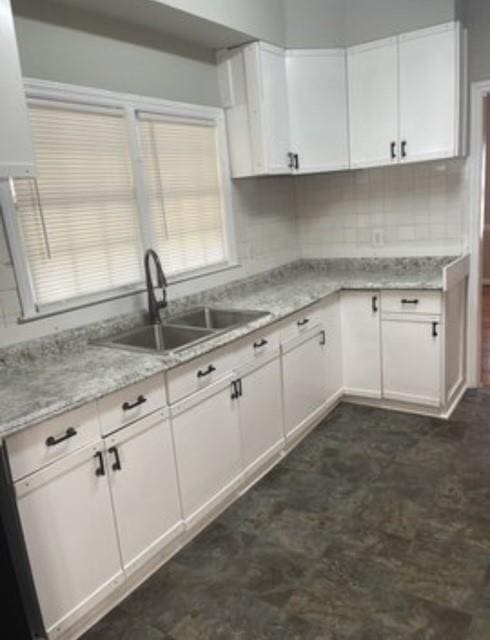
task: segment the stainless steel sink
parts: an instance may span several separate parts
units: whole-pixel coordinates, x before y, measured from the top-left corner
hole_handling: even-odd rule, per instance
[[[180,326],[158,325],[148,325],[136,328],[117,335],[102,343],[106,346],[122,347],[140,351],[161,352],[175,351],[196,343],[213,335],[213,331],[205,329]]]
[[[210,307],[197,307],[188,311],[166,318],[162,324],[146,324],[113,336],[98,343],[106,346],[155,353],[175,351],[188,347],[201,341],[265,316],[269,312],[259,311],[214,309]]]
[[[186,312],[170,317],[166,322],[173,325],[181,325],[205,328],[220,331],[238,326],[268,315],[268,312],[260,311],[215,309],[210,307],[197,307]]]

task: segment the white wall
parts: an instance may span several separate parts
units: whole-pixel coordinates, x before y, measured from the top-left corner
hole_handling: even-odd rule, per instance
[[[284,0],[286,19],[286,40],[289,47],[333,47],[357,44],[401,33],[438,24],[455,19],[460,0],[301,0]]]
[[[466,0],[465,11],[466,22],[469,30],[469,71],[471,81],[479,81],[490,80],[490,0]]]
[[[437,162],[315,176],[304,176],[297,180],[296,202],[301,248],[303,257],[404,256],[458,254],[465,248],[467,233],[467,196],[466,163],[461,159],[445,162]],[[380,232],[385,240],[383,246],[373,246],[373,232]]]
[[[266,40],[276,44],[281,45],[285,43],[285,18],[283,0],[157,0],[161,3],[189,13],[238,31],[250,34],[252,38]]]
[[[170,51],[162,47],[163,43],[156,47],[146,32],[130,41],[122,39],[126,32],[114,27],[108,36],[106,27],[99,25],[98,32],[73,27],[77,12],[63,12],[64,25],[23,16],[15,16],[15,21],[23,75],[31,77],[138,94],[207,105],[220,105],[216,67],[208,52],[182,49],[169,42]]]

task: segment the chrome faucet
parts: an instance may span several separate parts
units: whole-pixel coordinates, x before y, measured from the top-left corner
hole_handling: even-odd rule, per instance
[[[144,260],[144,264],[148,297],[148,310],[150,318],[150,322],[153,324],[161,324],[161,318],[159,312],[159,310],[167,306],[166,292],[167,282],[158,254],[152,249],[148,249],[145,253]],[[152,258],[154,263],[157,276],[157,287],[162,289],[162,301],[157,301],[155,294],[155,287],[153,283],[150,268],[150,258]]]

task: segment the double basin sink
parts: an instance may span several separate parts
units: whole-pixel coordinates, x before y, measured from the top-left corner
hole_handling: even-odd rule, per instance
[[[176,351],[191,346],[211,337],[238,327],[268,315],[268,312],[261,311],[216,309],[209,307],[197,307],[162,320],[162,324],[146,324],[116,335],[102,342],[103,345],[153,353]]]

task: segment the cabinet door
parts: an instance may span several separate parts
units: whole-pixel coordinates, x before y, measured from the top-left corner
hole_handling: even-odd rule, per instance
[[[250,474],[283,448],[284,439],[280,358],[278,353],[262,357],[263,363],[253,363],[248,367],[236,372],[240,383],[239,411],[240,429],[242,441],[243,459],[246,473]]]
[[[28,554],[45,626],[50,637],[55,638],[107,595],[122,578],[117,538],[109,488],[103,456],[103,444],[99,444],[81,450],[16,483],[18,507]]]
[[[285,56],[284,50],[264,43],[255,43],[245,48],[245,56],[247,75],[247,90],[249,102],[249,114],[251,125],[251,144],[256,161],[256,172],[260,174],[286,174],[291,172],[289,156],[291,149],[289,125],[288,97]]]
[[[298,173],[308,173],[344,169],[349,167],[347,108],[346,50],[290,50],[287,54],[287,73],[292,151],[299,155],[299,166]]]
[[[237,400],[232,398],[232,375],[178,403],[171,408],[178,474],[184,517],[187,524],[191,524],[204,516],[238,485],[242,470],[242,464]]]
[[[350,138],[350,157],[352,168],[359,167],[385,165],[397,162],[398,123],[398,50],[396,37],[368,44],[349,48],[347,53],[348,67],[349,118]]]
[[[25,96],[18,52],[13,18],[9,0],[0,0],[0,92],[1,96],[0,105],[0,177],[26,177],[35,175],[33,149]]]
[[[402,161],[417,161],[452,156],[458,154],[459,102],[459,27],[454,22],[446,25],[399,36],[399,49],[400,138],[402,146]]]
[[[408,319],[394,318],[383,318],[382,325],[383,355],[383,396],[387,399],[433,406],[439,406],[441,399],[441,343],[439,318]]]
[[[351,291],[341,293],[342,354],[344,389],[346,394],[377,398],[381,397],[381,366],[379,292],[370,292]]]
[[[178,490],[176,468],[170,424],[163,411],[159,411],[117,432],[106,440],[107,456],[112,494],[121,550],[123,566],[126,571],[133,571],[175,537],[183,528]]]
[[[328,404],[338,399],[343,387],[342,360],[342,345],[340,311],[340,296],[337,294],[320,307],[318,313],[325,332],[325,344],[324,348],[326,372],[326,403]]]
[[[307,426],[316,413],[324,406],[326,398],[326,363],[324,351],[324,330],[320,327],[311,330],[299,337],[287,342],[283,346],[283,357],[284,415],[286,436],[290,437]]]

